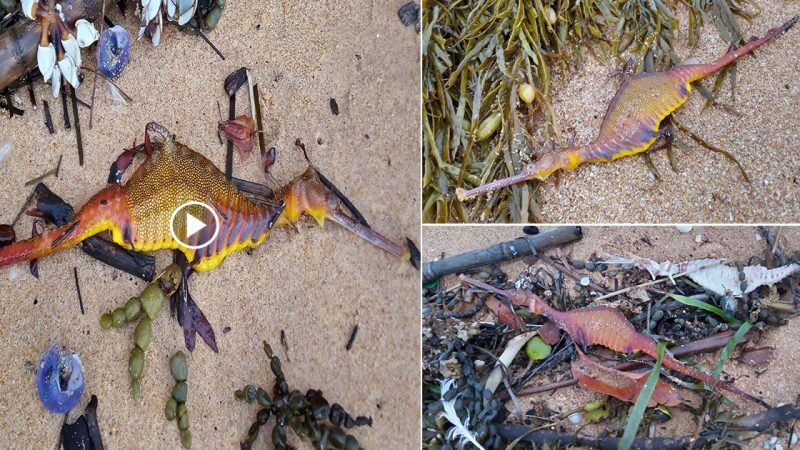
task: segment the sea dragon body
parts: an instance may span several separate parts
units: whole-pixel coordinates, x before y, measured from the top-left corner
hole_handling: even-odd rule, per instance
[[[598,136],[590,145],[571,147],[547,153],[528,165],[524,171],[516,175],[479,186],[470,190],[456,189],[457,198],[461,201],[517,183],[535,179],[542,181],[557,170],[573,170],[583,163],[592,162],[610,162],[623,157],[643,152],[650,148],[661,135],[660,124],[664,119],[687,101],[692,89],[691,84],[715,73],[761,46],[781,36],[795,24],[800,16],[796,16],[779,27],[769,30],[764,37],[752,40],[742,47],[730,51],[713,63],[681,65],[664,72],[646,72],[627,78],[620,86],[609,106],[602,122]]]
[[[497,295],[501,295],[517,305],[529,308],[532,313],[544,316],[569,335],[575,344],[585,348],[592,345],[600,345],[619,353],[631,354],[641,352],[655,359],[657,355],[657,341],[637,331],[619,310],[605,306],[586,307],[568,311],[559,311],[552,308],[541,298],[528,291],[516,290],[503,290],[471,278],[461,275],[460,280]],[[662,360],[665,367],[722,389],[754,402],[766,408],[771,407],[763,401],[727,383],[722,382],[705,372],[698,370],[679,361],[667,349]]]
[[[57,228],[46,230],[39,236],[0,247],[0,267],[23,261],[38,259],[64,249],[73,247],[89,237],[104,232],[110,232],[112,241],[128,250],[143,252],[170,249],[181,251],[194,270],[200,272],[214,269],[231,253],[261,245],[268,237],[274,225],[293,225],[304,214],[312,215],[322,226],[325,218],[331,218],[375,245],[396,256],[404,255],[405,250],[367,227],[355,222],[340,210],[335,199],[312,170],[308,170],[276,194],[275,201],[257,202],[248,198],[208,159],[186,146],[174,141],[168,131],[158,124],[150,123],[146,130],[158,132],[163,138],[162,144],[153,151],[146,133],[145,147],[147,156],[125,185],[112,184],[94,195],[67,224]],[[206,246],[194,250],[177,242],[170,231],[173,212],[187,202],[203,202],[214,209],[219,220],[218,235]],[[213,216],[204,206],[188,206],[188,212],[208,225],[190,237],[181,239],[184,243],[194,246],[208,241],[215,229]],[[174,229],[180,236],[185,227],[186,215],[175,218]]]

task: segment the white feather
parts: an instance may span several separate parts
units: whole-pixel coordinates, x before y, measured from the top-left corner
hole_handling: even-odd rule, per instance
[[[468,441],[481,450],[486,450],[478,442],[475,438],[473,433],[469,429],[459,418],[455,409],[455,403],[458,395],[449,401],[445,400],[445,394],[448,392],[455,381],[454,379],[449,379],[445,380],[441,380],[441,399],[444,410],[441,416],[445,418],[454,426],[446,433],[446,439],[451,440],[458,439],[458,443],[459,447],[463,448],[464,444]],[[469,422],[469,415],[467,415],[465,422]]]

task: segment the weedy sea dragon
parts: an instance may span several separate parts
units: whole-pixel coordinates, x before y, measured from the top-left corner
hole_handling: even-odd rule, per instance
[[[529,308],[532,313],[544,316],[569,335],[575,344],[585,348],[591,345],[601,345],[616,352],[629,354],[639,352],[649,355],[655,359],[657,355],[657,341],[636,331],[633,326],[619,310],[605,306],[586,307],[568,311],[559,311],[552,308],[541,298],[531,292],[520,290],[503,290],[471,278],[461,275],[460,280],[497,295],[501,295],[517,305]],[[668,368],[742,397],[766,408],[771,408],[764,401],[729,384],[722,382],[705,372],[693,368],[679,361],[668,350],[664,352],[663,365]]]
[[[609,106],[603,120],[598,137],[590,145],[570,147],[544,154],[519,174],[482,185],[470,190],[456,189],[457,198],[461,201],[517,183],[535,179],[544,180],[551,174],[559,170],[573,170],[585,162],[608,162],[627,156],[643,152],[650,148],[663,133],[659,125],[666,117],[686,102],[691,91],[691,83],[710,76],[759,47],[781,36],[795,24],[800,16],[795,16],[780,27],[770,29],[764,37],[752,40],[740,48],[730,51],[713,63],[681,65],[664,72],[644,72],[626,79],[620,86]]]
[[[273,201],[255,202],[247,196],[205,157],[186,146],[177,142],[163,126],[152,122],[146,126],[144,149],[147,157],[124,186],[113,183],[92,197],[68,223],[55,229],[50,229],[29,240],[15,242],[0,248],[0,267],[23,261],[38,259],[71,247],[96,234],[109,231],[113,242],[128,250],[147,252],[172,248],[181,252],[194,270],[200,272],[215,269],[230,253],[259,246],[265,241],[274,225],[293,225],[304,214],[310,215],[322,225],[326,219],[333,220],[369,242],[395,256],[407,255],[411,251],[391,241],[344,213],[334,195],[323,183],[312,168],[275,193]],[[175,240],[170,231],[173,211],[191,200],[209,205],[217,212],[219,224],[217,237],[207,246],[197,249],[187,248]],[[187,211],[208,225],[182,242],[193,246],[207,242],[214,230],[213,217],[205,207],[194,205]],[[115,162],[110,180],[119,177],[132,160],[131,155],[120,171]],[[184,230],[187,218],[183,216],[174,221],[174,230]],[[163,139],[160,145],[150,141],[149,134],[153,130]]]

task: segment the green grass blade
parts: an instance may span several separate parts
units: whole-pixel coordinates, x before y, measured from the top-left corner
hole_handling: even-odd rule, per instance
[[[700,308],[715,314],[717,315],[729,323],[740,323],[740,321],[734,317],[715,306],[700,300],[676,294],[667,294],[673,299],[685,305]]]
[[[666,347],[666,342],[658,342],[657,351],[657,358],[653,369],[648,376],[640,392],[634,405],[630,410],[623,436],[618,445],[618,450],[626,450],[631,448],[633,442],[647,406],[655,389],[656,384],[659,378],[662,361]]]
[[[716,365],[712,373],[713,378],[718,378],[721,371],[726,360],[733,351],[736,346],[752,326],[751,322],[744,322],[732,338],[728,342],[721,353]]]

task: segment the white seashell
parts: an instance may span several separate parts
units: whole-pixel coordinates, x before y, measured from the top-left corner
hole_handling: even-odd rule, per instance
[[[38,0],[22,0],[21,4],[21,8],[24,15],[30,19],[35,20],[34,13],[34,5],[38,5]]]
[[[141,16],[142,24],[145,26],[154,18],[158,15],[161,5],[161,0],[142,0],[142,9]]]
[[[82,65],[82,60],[79,45],[74,36],[70,34],[66,40],[61,40],[62,45],[67,55],[72,58],[77,68]]]
[[[0,141],[0,166],[8,155],[11,151],[13,147],[12,143],[8,141]]]
[[[176,4],[176,0],[164,0],[166,7],[167,16],[170,20],[174,20],[176,15],[177,6]]]
[[[75,24],[77,31],[77,35],[76,39],[77,43],[80,48],[85,48],[87,47],[99,39],[99,32],[92,23],[84,19],[78,19]]]
[[[693,227],[690,225],[678,225],[674,228],[676,228],[676,230],[682,233],[690,233]]]
[[[178,11],[179,15],[178,24],[181,26],[185,25],[192,17],[196,9],[197,4],[197,0],[178,0]]]
[[[45,82],[49,81],[56,63],[56,54],[54,45],[51,42],[48,46],[44,47],[40,45],[37,52],[37,60],[39,69],[43,76]]]
[[[78,77],[78,71],[76,66],[74,62],[70,56],[66,55],[57,63],[65,80],[76,89],[80,85],[80,81]]]
[[[60,93],[61,85],[61,75],[60,70],[57,65],[53,70],[52,79],[51,77],[52,94],[54,98],[58,98]]]

